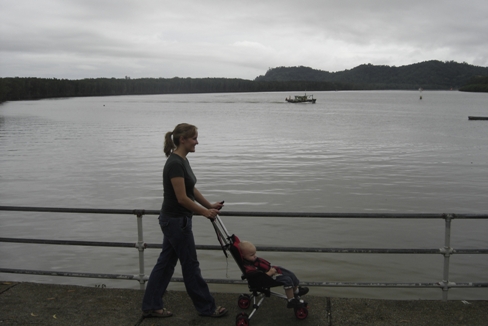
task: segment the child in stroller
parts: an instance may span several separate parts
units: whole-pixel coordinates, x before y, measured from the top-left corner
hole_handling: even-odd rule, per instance
[[[235,235],[228,232],[218,214],[216,219],[212,221],[214,227],[219,241],[226,257],[229,250],[237,264],[243,273],[241,279],[246,280],[251,294],[240,294],[238,301],[238,305],[242,310],[251,307],[251,300],[253,310],[248,314],[244,312],[239,313],[236,317],[236,326],[249,326],[249,322],[263,302],[266,297],[274,296],[287,300],[287,308],[294,308],[295,317],[301,320],[307,318],[308,314],[307,302],[300,299],[300,296],[308,293],[308,288],[299,286],[299,281],[293,273],[281,267],[273,266],[264,259],[256,257],[256,247],[251,243],[246,241],[241,245],[240,239]],[[286,295],[280,293],[272,292],[271,287],[284,286]]]
[[[309,289],[306,287],[300,287],[298,278],[296,277],[294,273],[282,267],[277,266],[273,266],[266,260],[257,256],[256,248],[250,241],[242,241],[239,243],[239,247],[243,260],[243,265],[245,269],[245,274],[248,275],[261,271],[271,277],[277,282],[281,283],[284,287],[286,296],[288,300],[287,308],[296,308],[303,307],[305,303],[300,297],[308,293]]]

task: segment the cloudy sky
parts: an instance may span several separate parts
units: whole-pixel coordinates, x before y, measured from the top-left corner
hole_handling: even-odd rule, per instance
[[[282,66],[306,66],[331,72],[349,69],[364,63],[379,65],[400,66],[430,60],[466,62],[478,66],[488,66],[488,1],[484,0],[333,0],[91,0],[0,0],[0,77],[33,77],[77,79],[103,77],[130,78],[153,77],[218,77],[251,79],[264,74],[270,68]]]

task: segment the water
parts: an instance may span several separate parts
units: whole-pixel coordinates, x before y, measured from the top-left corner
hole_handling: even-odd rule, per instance
[[[161,174],[165,159],[162,149],[164,134],[181,121],[198,125],[200,145],[188,157],[198,180],[197,188],[211,201],[225,200],[228,211],[439,213],[488,213],[488,124],[483,121],[468,121],[468,115],[488,116],[488,95],[456,92],[423,92],[421,101],[418,92],[400,91],[369,92],[315,92],[316,104],[291,104],[283,101],[290,93],[200,94],[77,98],[34,101],[9,102],[0,106],[0,205],[138,209],[160,209],[162,195]],[[260,246],[399,248],[441,248],[444,244],[444,220],[386,220],[247,218],[228,217],[223,220],[229,231]],[[439,255],[362,255],[261,253],[264,258],[293,270],[303,281],[370,282],[437,282],[442,280],[443,257]],[[136,242],[136,218],[130,216],[0,212],[1,237],[15,237]],[[2,267],[68,271],[137,274],[137,250],[105,248],[42,246],[2,243],[0,253]],[[316,295],[410,298],[441,298],[440,290],[313,288]],[[454,220],[451,245],[455,248],[488,248],[488,221]],[[454,255],[451,259],[450,279],[456,282],[486,282],[487,255]],[[237,278],[239,273],[233,261],[226,262],[221,253],[204,251],[199,253],[204,276],[210,278]],[[103,283],[115,287],[139,287],[135,282],[2,274],[1,279],[93,285]],[[195,217],[195,236],[198,244],[217,244],[212,228],[202,217]],[[145,242],[157,243],[162,240],[155,216],[144,217]],[[450,290],[450,298],[487,299],[486,289]],[[157,250],[146,250],[146,273],[150,272],[158,254]],[[227,286],[210,285],[215,290],[233,291]],[[181,289],[182,284],[174,284],[172,288]]]

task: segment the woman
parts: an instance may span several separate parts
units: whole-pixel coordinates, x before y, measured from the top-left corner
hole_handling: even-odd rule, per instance
[[[220,317],[226,314],[227,310],[222,307],[216,307],[214,299],[210,294],[208,286],[202,277],[198,262],[192,228],[192,214],[198,214],[213,220],[217,215],[222,203],[209,203],[195,187],[196,179],[186,157],[188,153],[195,152],[195,147],[198,143],[198,135],[197,128],[189,124],[183,123],[176,126],[174,130],[166,133],[164,151],[167,158],[163,171],[163,185],[164,191],[162,208],[159,218],[159,222],[164,236],[163,240],[162,251],[154,268],[150,275],[143,300],[142,309],[145,317],[169,317],[173,314],[164,308],[162,297],[172,277],[176,263],[180,260],[185,287],[196,309],[201,316]]]

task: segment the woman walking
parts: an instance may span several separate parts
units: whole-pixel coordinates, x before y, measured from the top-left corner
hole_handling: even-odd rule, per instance
[[[201,194],[195,186],[197,180],[191,168],[187,158],[187,154],[195,151],[195,147],[198,143],[198,132],[196,127],[189,124],[183,123],[177,125],[172,132],[167,132],[165,136],[164,152],[167,158],[163,171],[163,202],[159,219],[159,223],[164,236],[160,256],[150,275],[143,300],[142,307],[144,317],[169,317],[173,315],[170,311],[163,307],[162,297],[168,286],[178,260],[180,260],[185,287],[197,311],[201,316],[220,317],[226,314],[227,310],[222,307],[216,307],[214,299],[210,293],[208,286],[202,277],[197,256],[192,228],[192,218],[194,214],[201,215],[209,219],[214,219],[223,205],[217,202],[212,204]]]

